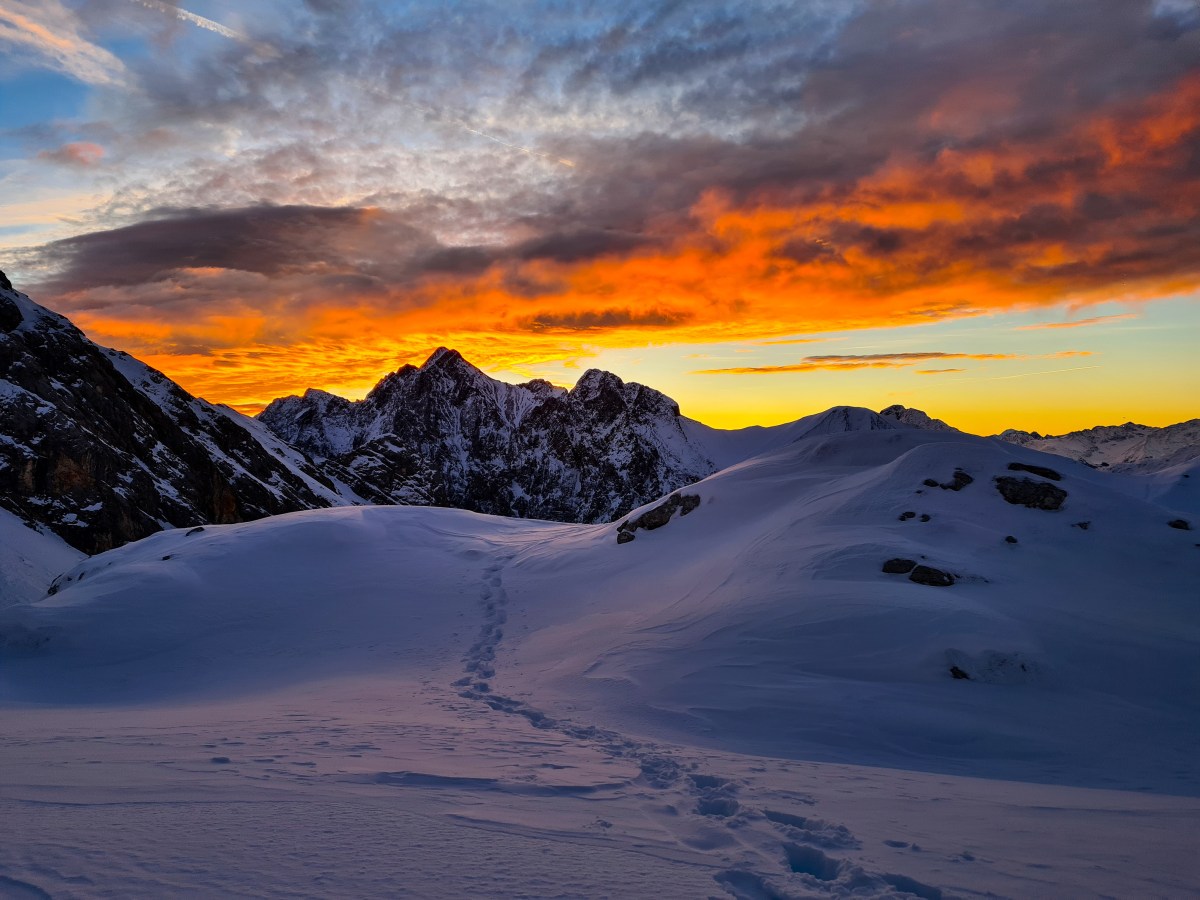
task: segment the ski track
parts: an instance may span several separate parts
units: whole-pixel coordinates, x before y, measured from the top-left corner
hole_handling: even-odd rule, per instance
[[[743,864],[716,872],[712,878],[726,893],[739,900],[787,900],[813,896],[916,897],[926,900],[948,900],[948,893],[902,874],[869,872],[847,860],[829,855],[826,850],[856,850],[862,844],[847,828],[805,815],[745,805],[737,799],[741,786],[733,779],[695,771],[697,765],[684,763],[663,746],[633,739],[612,730],[549,715],[529,703],[494,693],[490,680],[496,676],[496,659],[508,617],[508,595],[503,582],[504,571],[517,554],[504,555],[484,570],[480,592],[480,605],[484,620],[478,638],[463,656],[463,676],[451,683],[461,697],[481,704],[496,712],[525,719],[535,728],[554,732],[612,758],[633,761],[641,771],[636,781],[656,792],[683,795],[689,815],[707,823],[722,823],[742,850]],[[803,895],[780,889],[772,882],[780,878],[800,884]],[[776,851],[773,856],[763,852],[764,845]],[[777,861],[781,850],[786,868]]]

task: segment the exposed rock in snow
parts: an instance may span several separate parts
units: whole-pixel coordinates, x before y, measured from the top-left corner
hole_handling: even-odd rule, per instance
[[[699,496],[692,494],[673,494],[663,502],[635,518],[628,519],[618,526],[617,544],[628,543],[635,538],[634,532],[639,529],[652,530],[665,526],[677,512],[682,516],[686,516],[698,507],[701,503]]]
[[[998,490],[1007,502],[1035,509],[1056,510],[1060,508],[1068,495],[1067,491],[1052,484],[1027,478],[1018,478],[1010,476],[998,476],[994,480]]]
[[[1062,475],[1053,469],[1043,466],[1020,462],[1013,462],[1008,465],[1009,471],[1022,471],[1037,475],[1054,481],[1058,481],[1062,480]]]
[[[924,565],[917,565],[909,574],[909,580],[915,583],[930,586],[952,586],[955,582],[955,578],[951,574],[933,567]]]

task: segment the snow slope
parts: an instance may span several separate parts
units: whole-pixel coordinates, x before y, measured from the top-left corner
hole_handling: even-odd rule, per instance
[[[83,553],[71,547],[56,535],[35,531],[7,510],[0,509],[0,608],[20,603],[27,603],[43,598],[52,580],[84,558]]]
[[[849,412],[864,429],[839,433],[837,415],[801,439],[678,491],[701,502],[658,528],[574,525],[503,519],[443,508],[373,507],[309,511],[243,524],[164,532],[80,563],[46,600],[0,613],[0,697],[7,727],[0,743],[0,814],[19,822],[19,840],[0,849],[0,879],[73,893],[53,871],[116,881],[134,897],[188,885],[195,892],[386,895],[493,894],[710,896],[1189,896],[1195,889],[1200,695],[1197,532],[1169,526],[1174,511],[1119,491],[1107,474],[995,440],[905,428],[871,429],[870,412]],[[1060,510],[1008,504],[994,478],[1022,478],[1068,492]],[[918,584],[881,566],[902,556],[957,576],[952,586]],[[151,811],[112,807],[117,784]],[[262,833],[273,815],[289,816],[287,840]],[[30,863],[42,847],[56,862],[50,875]],[[1058,479],[1008,467],[1013,463],[1057,469]],[[55,802],[83,803],[70,820],[54,812]]]

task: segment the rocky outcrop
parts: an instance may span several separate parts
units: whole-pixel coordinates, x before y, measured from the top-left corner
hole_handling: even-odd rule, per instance
[[[16,291],[0,290],[0,505],[27,521],[45,527],[85,553],[96,553],[169,527],[239,521],[342,502],[330,479],[307,463],[302,456],[266,434],[260,442],[253,421],[193,398],[159,373],[121,353],[96,346],[64,318],[48,311]]]
[[[258,418],[279,437],[315,456],[333,461],[374,484],[393,502],[451,506],[492,514],[583,522],[607,522],[715,471],[713,460],[685,431],[677,404],[663,394],[598,370],[588,370],[571,391],[538,380],[515,386],[491,379],[453,350],[440,348],[421,367],[405,366],[383,379],[363,401],[352,402],[318,391],[274,401]]]
[[[882,572],[888,574],[906,574],[912,571],[917,565],[915,560],[903,558],[894,558],[885,561],[882,567]]]
[[[958,430],[950,426],[942,420],[931,417],[921,410],[913,408],[909,408],[899,404],[895,404],[879,411],[879,415],[885,418],[907,426],[925,430],[954,432]]]
[[[996,486],[1002,497],[1010,504],[1021,505],[1034,509],[1055,510],[1061,508],[1068,495],[1067,491],[1047,482],[1009,476],[999,476],[995,478]]]
[[[636,538],[634,532],[640,529],[653,530],[664,526],[669,523],[676,513],[684,517],[698,508],[701,501],[699,495],[673,494],[663,502],[639,516],[621,523],[618,527],[617,544],[625,544]]]

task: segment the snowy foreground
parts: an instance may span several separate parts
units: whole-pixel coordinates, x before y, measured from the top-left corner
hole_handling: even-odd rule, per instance
[[[305,512],[239,525],[167,532],[78,563],[43,601],[0,610],[0,897],[260,896],[813,897],[1187,897],[1200,891],[1200,643],[1198,531],[1169,526],[1179,513],[1143,499],[1119,477],[1012,445],[951,433],[893,430],[814,436],[737,465],[677,494],[700,499],[688,513],[618,544],[619,527],[545,524],[432,508],[366,507]],[[1006,503],[994,484],[1012,462],[1054,467],[1067,498],[1056,511]],[[956,576],[952,586],[920,584],[880,568],[899,556]]]

